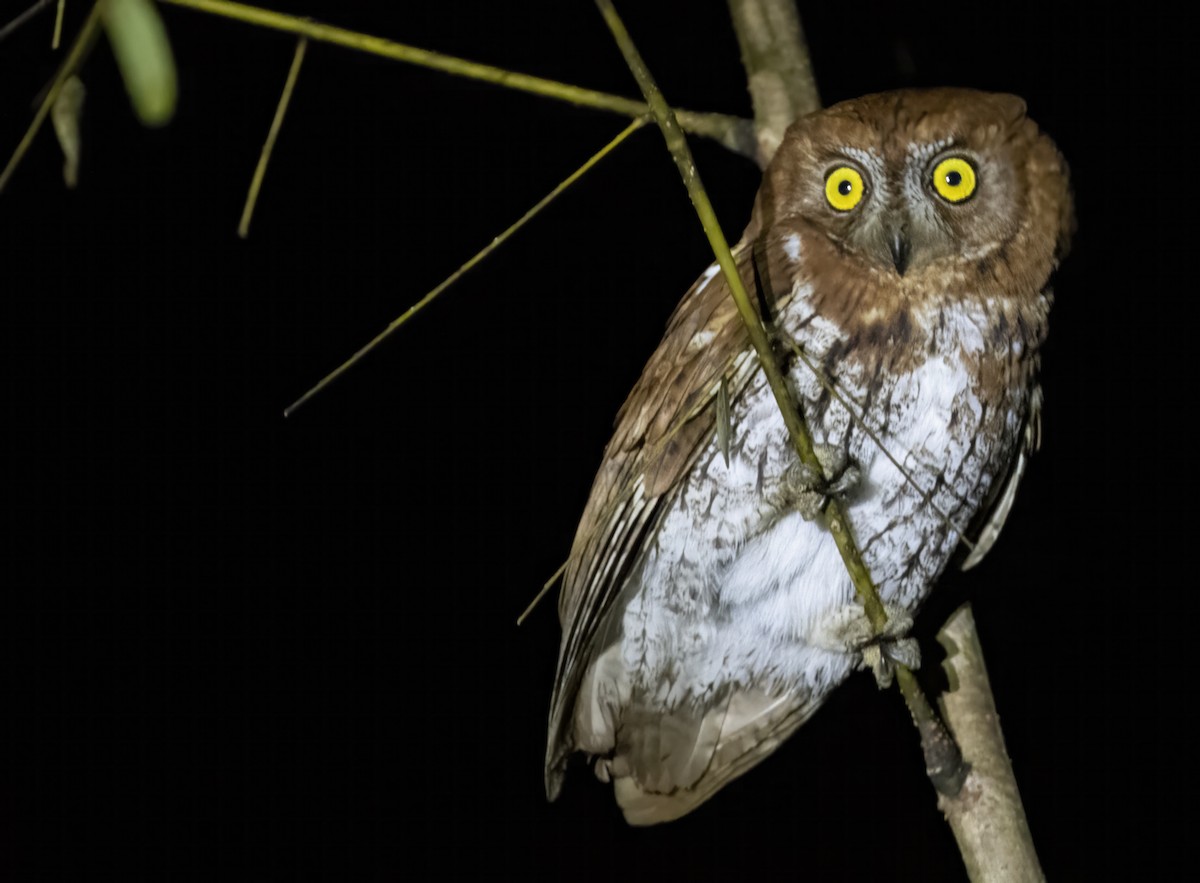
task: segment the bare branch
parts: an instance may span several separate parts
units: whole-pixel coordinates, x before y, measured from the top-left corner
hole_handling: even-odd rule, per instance
[[[587,160],[516,221],[418,301],[348,359],[313,386],[283,412],[285,417],[291,416],[295,411],[341,376],[475,266],[494,251],[536,216],[560,195],[643,125],[644,120],[640,118],[634,120],[612,140]],[[545,587],[533,602],[534,606],[546,591]]]
[[[948,654],[944,664],[951,686],[940,700],[941,711],[971,768],[957,797],[939,796],[939,805],[953,830],[972,883],[1033,883],[1044,881],[1003,737],[971,608],[964,604],[944,624],[937,638]]]
[[[473,79],[578,105],[638,118],[648,117],[651,111],[644,102],[470,61],[302,18],[225,0],[162,0],[166,3],[228,18],[246,23],[307,37],[316,42],[324,42],[394,60]],[[677,110],[680,124],[689,132],[716,140],[729,150],[752,159],[756,157],[756,146],[751,122],[731,115]]]
[[[294,55],[276,111],[252,178],[238,229],[238,235],[244,239],[248,236],[249,226],[271,155],[289,105],[308,44],[307,38],[300,37],[295,48]]]
[[[17,15],[4,25],[0,27],[0,40],[4,39],[28,21],[32,19],[36,14],[49,5],[52,0],[37,0],[32,5],[22,12]],[[53,48],[57,48],[56,44]]]
[[[97,2],[89,13],[76,39],[54,78],[27,131],[10,158],[9,162],[0,174],[0,191],[1,193],[29,148],[57,99],[65,83],[75,74],[90,50],[100,30],[102,5]]]
[[[960,609],[943,627],[938,638],[951,654],[946,664],[953,687],[940,701],[950,732],[940,723],[908,669],[898,668],[897,677],[921,736],[927,773],[939,794],[939,803],[956,837],[972,881],[1043,881],[1011,765],[1007,756],[970,606]],[[796,118],[821,108],[806,45],[793,0],[729,0],[754,106],[760,164],[765,166],[778,146],[788,125]]]
[[[820,110],[821,104],[795,0],[729,0],[729,6],[740,49],[755,112],[755,127],[760,167],[765,167],[781,142],[785,130],[796,118]]]
[[[819,471],[821,467],[814,450],[812,438],[804,419],[794,403],[760,318],[746,292],[734,259],[699,176],[683,133],[610,0],[595,0],[656,118],[725,278],[769,384],[797,455],[801,462]],[[827,523],[873,629],[880,634],[887,621],[887,615],[851,534],[839,501],[832,496],[826,507]]]

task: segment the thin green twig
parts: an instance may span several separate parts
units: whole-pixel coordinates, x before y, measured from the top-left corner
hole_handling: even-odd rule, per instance
[[[65,0],[58,0],[54,27],[52,37],[52,42],[51,46],[52,50],[57,50],[60,45],[62,25],[65,7]]]
[[[613,6],[611,0],[595,0],[655,116],[723,272],[782,415],[800,462],[821,473],[821,466],[815,454],[810,433],[792,398],[759,316],[749,300],[735,262],[701,182],[685,137]],[[951,794],[962,782],[962,757],[952,739],[930,705],[911,670],[898,662],[895,666],[897,684],[920,734],[928,771],[935,786]],[[884,633],[888,616],[855,542],[841,502],[831,497],[825,511],[827,524],[855,588],[856,595],[876,636]]]
[[[564,561],[546,582],[538,593],[516,620],[516,625],[521,626],[528,617],[563,574],[568,566],[568,562]]]
[[[645,120],[640,118],[633,121],[613,139],[555,187],[515,222],[389,325],[379,334],[338,367],[327,375],[284,411],[284,417],[291,416],[296,410],[337,379],[466,273],[494,251],[551,203],[555,199],[644,124]]]
[[[99,32],[103,2],[97,2],[93,6],[79,33],[50,86],[29,127],[0,176],[0,191],[1,193],[43,124],[67,79],[78,69]]]
[[[289,105],[305,54],[308,42],[307,37],[300,37],[297,43],[294,55],[276,111],[261,152],[248,192],[238,229],[238,235],[244,239],[248,236],[249,227],[268,163]]]
[[[811,434],[793,402],[784,377],[759,316],[749,299],[732,255],[701,181],[683,133],[614,8],[610,0],[595,0],[656,118],[734,298],[782,415],[797,454],[802,462],[820,472],[821,467],[814,451]],[[840,502],[832,497],[826,509],[828,525],[872,628],[880,634],[887,622],[887,616],[852,536]]]
[[[474,62],[302,18],[225,0],[161,0],[166,3],[224,17],[254,25],[305,36],[314,41],[325,42],[367,53],[554,99],[637,118],[649,116],[649,109],[644,102]],[[733,152],[754,159],[757,147],[751,121],[725,114],[703,113],[679,110],[680,123],[690,132],[714,139]]]
[[[4,39],[34,17],[39,12],[48,5],[53,0],[37,0],[32,5],[0,27],[0,40]]]
[[[933,502],[933,492],[925,490],[916,480],[911,473],[888,448],[878,433],[873,430],[863,417],[866,411],[863,405],[844,393],[819,365],[815,363],[796,341],[788,339],[785,344],[792,352],[809,370],[824,390],[844,408],[854,423],[897,470],[907,483],[920,494],[923,501],[945,525],[958,535],[962,544],[973,551],[976,545],[966,536],[966,532],[938,507]]]

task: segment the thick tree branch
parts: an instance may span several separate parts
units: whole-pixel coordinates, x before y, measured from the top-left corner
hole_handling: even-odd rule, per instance
[[[957,797],[939,796],[939,805],[952,828],[971,880],[977,883],[1007,883],[1044,881],[1006,748],[971,608],[964,604],[944,624],[937,638],[948,654],[943,664],[951,685],[938,704],[971,769]]]
[[[795,119],[820,109],[821,104],[802,27],[794,0],[728,0],[753,103],[759,165],[764,168],[780,144],[785,130]]]

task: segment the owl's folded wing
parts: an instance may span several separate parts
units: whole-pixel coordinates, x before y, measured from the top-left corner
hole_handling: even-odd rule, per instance
[[[1010,513],[1030,456],[1039,449],[1041,440],[1041,420],[1042,394],[1040,386],[1035,384],[1029,396],[1029,402],[1020,449],[1004,482],[997,484],[994,492],[982,511],[987,513],[981,527],[976,534],[973,547],[961,564],[961,570],[966,571],[980,563],[996,542]]]
[[[611,641],[612,631],[620,625],[608,616],[634,564],[644,539],[655,530],[673,498],[673,490],[714,435],[717,393],[723,380],[734,397],[760,368],[723,275],[711,267],[690,289],[673,314],[664,337],[617,416],[614,436],[608,445],[574,541],[558,603],[564,634],[551,709],[546,765],[546,792],[552,800],[558,793],[567,756],[575,747],[570,736],[571,714],[582,678],[598,650]],[[766,258],[780,249],[755,249],[745,239],[733,250],[741,278],[754,299],[757,250],[759,270],[783,279],[787,269]]]

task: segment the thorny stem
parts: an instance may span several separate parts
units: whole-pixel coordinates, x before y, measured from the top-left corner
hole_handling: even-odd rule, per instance
[[[499,68],[297,17],[226,0],[161,0],[165,3],[228,18],[254,25],[304,36],[314,41],[329,43],[379,56],[550,98],[636,118],[648,117],[649,109],[645,103],[628,98]],[[678,110],[680,123],[689,132],[714,139],[733,152],[754,159],[758,153],[751,121],[728,115]]]

